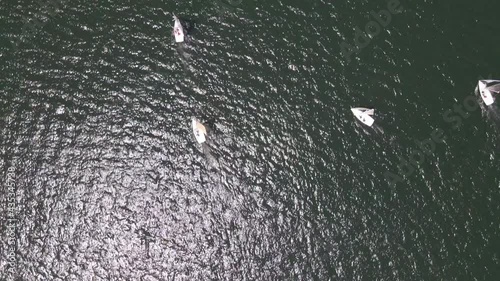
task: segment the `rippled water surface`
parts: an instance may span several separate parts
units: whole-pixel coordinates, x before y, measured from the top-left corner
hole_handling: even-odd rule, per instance
[[[53,12],[32,1],[2,2],[0,12],[2,34],[0,86],[1,144],[0,172],[2,179],[0,280],[498,280],[500,273],[500,169],[499,162],[500,110],[497,103],[486,108],[474,89],[479,77],[499,78],[500,42],[498,4],[492,1],[401,1],[402,11],[391,16],[391,22],[348,62],[342,54],[341,41],[353,44],[357,26],[363,29],[373,18],[369,12],[387,9],[387,1],[248,1],[97,1],[61,0]],[[398,165],[419,148],[416,142],[428,139],[437,128],[445,139],[423,158],[417,168],[392,186],[385,177],[388,171],[399,175]],[[371,129],[356,121],[349,108],[356,106],[374,107],[376,123]],[[171,35],[173,12],[183,19],[190,32],[185,43],[175,44]],[[209,129],[207,144],[197,145],[190,127],[191,116],[200,119]],[[458,111],[467,100],[480,102],[473,110]],[[23,28],[23,17],[41,22],[32,29]]]

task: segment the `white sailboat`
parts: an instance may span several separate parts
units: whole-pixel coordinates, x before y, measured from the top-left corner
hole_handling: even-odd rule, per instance
[[[179,19],[174,15],[173,17],[175,22],[174,23],[174,27],[173,32],[175,39],[175,40],[177,43],[184,42],[184,31],[181,23]]]
[[[352,113],[354,114],[356,118],[364,124],[368,126],[372,126],[374,122],[374,120],[372,117],[372,116],[374,113],[374,109],[362,108],[363,107],[359,107],[355,108],[351,108]]]
[[[488,83],[497,82],[499,82],[500,84],[500,81],[496,80],[479,80],[478,83],[478,88],[481,96],[483,100],[486,105],[490,105],[493,104],[494,100],[491,89],[488,87]]]
[[[193,134],[194,134],[197,141],[200,144],[206,141],[205,135],[207,134],[205,126],[201,123],[195,118],[193,116],[192,120],[192,124]]]

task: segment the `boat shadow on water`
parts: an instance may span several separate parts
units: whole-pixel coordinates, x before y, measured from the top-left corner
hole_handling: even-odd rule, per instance
[[[195,31],[195,28],[196,22],[197,21],[188,19],[180,17],[179,16],[179,20],[180,20],[183,27],[185,31],[186,35],[193,35]]]

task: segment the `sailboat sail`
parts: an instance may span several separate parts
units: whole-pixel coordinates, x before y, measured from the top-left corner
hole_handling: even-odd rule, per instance
[[[500,93],[500,81],[496,81],[496,82],[490,84],[489,83],[487,87],[491,92]]]
[[[197,121],[196,127],[198,130],[204,134],[208,133],[206,131],[206,130],[205,126],[198,122]]]

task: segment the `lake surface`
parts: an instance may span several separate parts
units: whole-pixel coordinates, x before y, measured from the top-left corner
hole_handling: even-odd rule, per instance
[[[0,170],[2,179],[0,280],[478,280],[498,280],[500,273],[500,110],[497,103],[486,108],[475,88],[480,77],[499,79],[500,37],[499,3],[492,1],[401,1],[401,8],[360,51],[346,60],[341,42],[355,46],[356,26],[363,30],[374,18],[370,11],[388,10],[388,1],[195,1],[59,1],[44,8],[32,1],[0,4],[2,37],[0,86],[1,145]],[[375,125],[370,128],[356,121],[349,108],[358,106],[375,108]],[[171,32],[175,12],[191,30],[185,43],[174,44]],[[189,124],[194,116],[209,127],[206,145],[196,143]],[[418,152],[418,142],[432,139],[433,132],[439,132],[444,141],[434,142],[426,153]],[[407,161],[416,163],[409,171],[404,168]],[[388,178],[389,173],[399,178],[396,184]],[[32,24],[23,24],[23,16]]]

